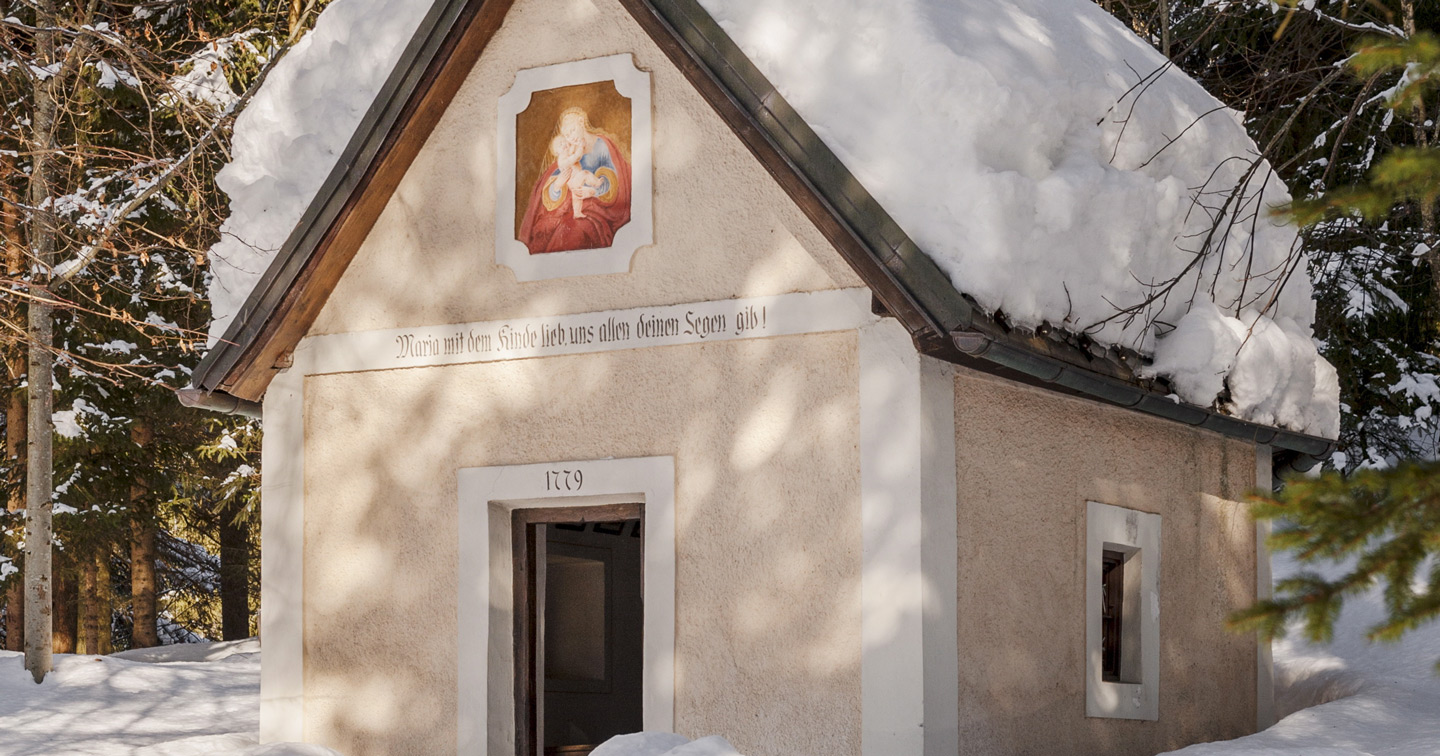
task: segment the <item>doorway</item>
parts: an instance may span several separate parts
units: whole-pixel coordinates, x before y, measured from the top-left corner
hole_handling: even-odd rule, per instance
[[[643,505],[635,503],[590,506],[517,509],[512,512],[515,626],[516,756],[583,756],[612,736],[643,730],[642,707],[643,673]]]

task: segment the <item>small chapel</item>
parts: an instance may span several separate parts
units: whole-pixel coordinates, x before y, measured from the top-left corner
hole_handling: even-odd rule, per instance
[[[746,756],[1144,755],[1255,732],[1273,719],[1269,646],[1225,628],[1226,615],[1269,593],[1269,555],[1244,498],[1285,469],[1306,469],[1334,449],[1324,432],[1185,398],[1180,384],[1152,370],[1149,345],[1103,344],[1058,316],[1039,325],[1009,315],[931,253],[922,213],[883,199],[895,178],[864,164],[767,75],[767,58],[737,42],[740,27],[713,14],[714,0],[391,0],[424,5],[369,107],[333,138],[344,148],[194,374],[188,405],[263,417],[261,742],[310,741],[356,756],[584,756],[614,735],[649,730],[724,737]],[[978,206],[997,200],[958,189],[936,207]]]

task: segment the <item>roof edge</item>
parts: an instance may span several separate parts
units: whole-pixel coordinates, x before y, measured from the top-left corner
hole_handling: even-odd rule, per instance
[[[1315,457],[1327,455],[1337,447],[1334,441],[1236,418],[1215,410],[1173,400],[1170,392],[1160,393],[1147,389],[1121,353],[1119,365],[1103,363],[1104,371],[1095,368],[1096,357],[1060,343],[1039,338],[1023,339],[989,317],[954,287],[950,280],[893,219],[696,0],[620,0],[644,23],[638,10],[651,12],[707,76],[728,95],[729,102],[748,117],[750,125],[864,247],[871,261],[896,283],[900,299],[871,287],[887,311],[905,321],[903,309],[914,308],[931,333],[911,332],[923,353],[975,368],[977,360],[1026,375],[1047,387],[1222,434]]]
[[[224,333],[196,367],[191,384],[211,392],[225,386],[245,356],[249,356],[283,299],[288,295],[355,193],[362,188],[382,156],[381,149],[391,131],[407,112],[439,53],[452,39],[472,0],[441,0],[433,4],[409,42],[331,170],[300,219]],[[510,5],[510,0],[474,0],[476,6]]]
[[[905,324],[920,351],[951,362],[1027,379],[1038,385],[1307,456],[1320,457],[1337,448],[1334,441],[1238,419],[1215,410],[1176,401],[1143,385],[1131,365],[1112,362],[1062,343],[1020,336],[981,311],[904,231],[696,0],[619,0],[706,99],[868,285],[885,311]],[[324,252],[336,225],[357,195],[365,191],[376,168],[394,146],[393,132],[412,115],[463,36],[484,11],[496,28],[514,0],[438,0],[428,12],[321,188],[221,339],[195,368],[192,385],[211,392],[230,388],[274,332],[274,321],[297,286],[304,284],[313,259]],[[241,399],[258,399],[269,379],[260,382],[257,397],[235,392]]]

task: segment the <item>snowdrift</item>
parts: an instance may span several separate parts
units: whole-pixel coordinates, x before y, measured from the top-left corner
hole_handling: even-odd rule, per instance
[[[1363,636],[1384,617],[1382,588],[1378,587],[1348,599],[1336,624],[1333,644],[1317,646],[1303,640],[1296,625],[1288,637],[1275,643],[1276,715],[1284,718],[1266,731],[1235,740],[1197,745],[1171,753],[1186,756],[1434,756],[1440,753],[1440,678],[1435,667],[1440,658],[1440,622],[1434,622],[1407,635],[1395,644],[1371,644]],[[1276,579],[1302,571],[1297,564],[1284,555],[1273,557]]]

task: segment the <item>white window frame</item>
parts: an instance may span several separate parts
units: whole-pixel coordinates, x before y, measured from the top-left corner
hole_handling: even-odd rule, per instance
[[[1159,582],[1161,563],[1161,515],[1090,501],[1086,513],[1086,562],[1084,571],[1086,584],[1086,713],[1088,717],[1158,721],[1159,665]],[[1103,680],[1102,637],[1102,559],[1105,550],[1118,550],[1128,554],[1138,551],[1140,568],[1139,611],[1140,683],[1111,682]],[[1122,625],[1122,635],[1136,632],[1135,628]]]

